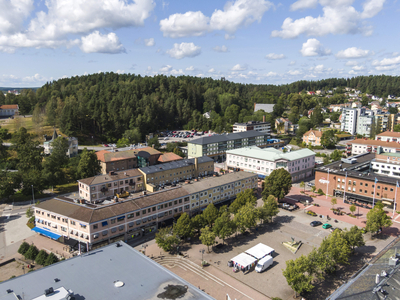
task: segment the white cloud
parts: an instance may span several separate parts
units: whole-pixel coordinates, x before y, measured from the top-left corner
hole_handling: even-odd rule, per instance
[[[32,76],[20,77],[10,74],[12,75],[6,74],[0,75],[0,86],[33,86],[37,86],[43,84],[48,81],[52,81],[53,79],[52,77],[48,78],[37,73],[33,75]]]
[[[154,38],[150,38],[148,39],[144,39],[144,42],[146,46],[150,47],[155,45],[155,43]]]
[[[177,70],[175,69],[174,69],[170,71],[171,75],[177,76],[178,75],[183,75],[185,74],[182,69]]]
[[[168,72],[172,70],[172,66],[169,65],[165,65],[167,66],[163,66],[162,69],[161,67],[159,71],[162,72]]]
[[[201,36],[209,32],[216,30],[222,30],[230,34],[234,34],[238,29],[249,25],[256,21],[260,22],[264,13],[274,5],[270,2],[265,0],[237,0],[234,2],[227,2],[223,10],[215,10],[210,17],[205,16],[201,11],[189,11],[183,14],[179,13],[171,15],[166,19],[160,20],[160,29],[163,33],[164,36],[174,38],[193,36]]]
[[[117,70],[116,73],[118,74],[122,74],[126,72],[123,70]]]
[[[167,51],[167,53],[170,57],[178,59],[181,59],[185,57],[194,57],[200,55],[201,51],[201,47],[197,46],[193,43],[188,43],[182,42],[181,44],[175,43],[173,48]]]
[[[236,38],[236,36],[235,35],[225,34],[224,36],[225,40],[231,40]]]
[[[277,73],[275,72],[269,71],[271,72],[269,72],[264,76],[269,77],[273,77],[277,76]]]
[[[184,70],[189,71],[194,71],[195,70],[194,66],[189,66],[191,67],[188,67]]]
[[[380,61],[376,60],[372,62],[372,65],[376,67],[374,68],[379,71],[393,70],[394,69],[398,68],[400,65],[400,56],[396,56],[398,57],[386,58]]]
[[[348,66],[354,66],[358,64],[358,62],[356,61],[347,61],[345,65]]]
[[[353,59],[362,58],[366,57],[371,54],[372,54],[371,51],[367,50],[363,50],[359,48],[355,47],[351,47],[344,50],[339,51],[336,55],[337,58],[342,58],[347,59],[345,58]]]
[[[234,71],[242,71],[247,69],[247,66],[245,65],[236,64],[231,70]]]
[[[295,2],[290,6],[290,10],[293,11],[305,9],[312,8],[316,8],[317,4],[318,4],[318,0],[299,0]]]
[[[323,7],[323,16],[319,15],[318,17],[306,16],[306,17],[294,20],[289,17],[285,19],[281,27],[281,30],[274,30],[271,34],[272,37],[280,37],[285,39],[289,39],[297,37],[302,34],[309,36],[323,36],[329,34],[349,34],[362,33],[366,35],[372,34],[371,28],[366,25],[363,20],[371,18],[381,11],[385,0],[367,0],[364,4],[362,12],[357,11],[352,5],[355,0],[319,0],[319,2]],[[297,7],[302,7],[307,8],[306,3],[314,5],[316,2],[300,1],[293,4],[295,9]]]
[[[355,66],[351,68],[356,71],[360,71],[365,70],[365,67],[363,66]]]
[[[296,61],[291,61],[289,64],[289,66],[292,66],[296,64]]]
[[[213,68],[212,68],[208,70],[208,73],[215,73],[215,69]]]
[[[84,1],[76,0],[48,0],[43,2],[46,7],[44,10],[38,11],[30,21],[26,20],[29,16],[33,7],[33,0],[14,0],[12,5],[6,4],[11,1],[0,0],[2,9],[0,13],[0,51],[12,52],[19,48],[50,48],[69,47],[81,44],[80,39],[75,36],[81,36],[82,40],[88,37],[102,29],[111,29],[115,30],[119,28],[142,26],[144,25],[144,20],[149,17],[155,5],[153,0],[133,0],[130,4],[123,0],[88,0]],[[111,49],[111,52],[101,47],[98,49],[104,53],[117,53],[117,49]],[[3,16],[10,16],[14,19],[12,24]],[[88,49],[87,45],[81,45],[81,49]],[[90,52],[97,47],[90,47]],[[24,29],[23,24],[27,24]]]
[[[224,45],[220,46],[217,46],[213,48],[214,51],[219,52],[228,52],[228,48]]]
[[[319,73],[330,73],[332,70],[332,68],[325,68],[324,65],[321,64],[314,67],[311,67],[310,70],[312,72],[321,74]]]
[[[298,70],[291,70],[287,72],[288,74],[294,76],[294,75],[298,75],[302,74],[302,72]]]
[[[115,33],[110,33],[106,35],[102,35],[98,30],[84,37],[81,38],[81,42],[82,42],[80,47],[83,52],[88,53],[105,53],[114,54],[124,52],[126,52],[125,48],[123,47]]]
[[[278,60],[286,58],[284,54],[280,54],[270,53],[266,55],[265,58],[271,60]]]
[[[328,55],[332,52],[328,49],[324,49],[322,45],[317,39],[313,38],[314,39],[308,39],[304,44],[303,42],[302,48],[300,51],[302,55],[303,56],[307,57],[314,56],[323,56]]]
[[[348,74],[353,75],[357,75],[358,73],[356,71],[352,70],[351,69],[348,73]]]

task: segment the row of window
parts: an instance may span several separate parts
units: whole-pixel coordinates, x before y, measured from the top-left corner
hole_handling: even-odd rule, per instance
[[[362,186],[368,187],[370,185],[367,183],[359,182],[359,185]],[[349,180],[348,183],[349,185],[353,184],[351,185],[356,185],[356,181],[353,181]],[[336,181],[341,182],[345,183],[345,179],[340,179],[340,178]],[[380,185],[377,185],[377,189],[380,189],[381,188]],[[388,190],[388,187],[384,187],[384,190]],[[375,188],[375,186],[376,185],[372,184],[372,188]],[[393,191],[393,188],[390,188],[390,191]]]

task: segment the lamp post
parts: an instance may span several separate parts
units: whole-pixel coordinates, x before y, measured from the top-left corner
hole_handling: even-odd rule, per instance
[[[34,192],[33,185],[31,185],[32,189],[32,202],[33,200],[32,205],[33,205],[35,200],[34,197]]]
[[[204,249],[198,251],[202,254],[202,263],[203,261],[203,255],[205,251]]]

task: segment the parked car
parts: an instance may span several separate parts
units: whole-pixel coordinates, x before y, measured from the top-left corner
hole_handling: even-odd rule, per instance
[[[316,185],[315,184],[310,182],[306,184],[308,185],[307,186],[311,187]]]
[[[322,222],[318,221],[313,221],[309,224],[313,227],[314,227],[322,225]]]
[[[164,140],[169,140],[169,138],[167,137],[165,137]]]
[[[322,228],[324,229],[328,229],[332,227],[333,226],[328,223],[324,223],[326,224],[323,224]]]
[[[332,227],[329,229],[332,233],[333,232],[337,229],[337,230],[342,231],[342,229],[337,227]]]
[[[299,208],[296,204],[292,205],[288,203],[279,203],[279,207],[289,211],[292,211]]]

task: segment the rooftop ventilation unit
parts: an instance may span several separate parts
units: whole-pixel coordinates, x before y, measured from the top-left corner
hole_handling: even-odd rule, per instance
[[[47,296],[53,293],[54,293],[54,291],[53,287],[49,287],[51,288],[46,289],[44,293],[45,296]]]

